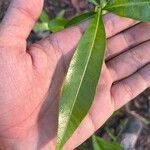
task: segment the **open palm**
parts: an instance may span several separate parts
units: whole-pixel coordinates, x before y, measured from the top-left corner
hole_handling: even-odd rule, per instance
[[[41,11],[43,3],[43,0],[31,0],[27,4],[25,0],[12,0],[11,5],[1,25],[0,30],[0,104],[0,139],[2,144],[8,149],[17,149],[21,150],[28,149],[54,149],[56,140],[57,123],[58,113],[58,105],[61,87],[69,65],[70,60],[79,41],[88,23],[87,22],[51,35],[45,39],[31,45],[27,46],[26,40]],[[102,75],[99,83],[93,104],[88,114],[74,134],[64,147],[65,150],[69,150],[73,149],[79,145],[95,132],[111,115],[115,111],[142,92],[144,90],[150,86],[150,40],[150,23],[138,23],[132,20],[118,17],[112,14],[108,14],[104,18],[107,36],[108,36],[106,58],[103,67]]]

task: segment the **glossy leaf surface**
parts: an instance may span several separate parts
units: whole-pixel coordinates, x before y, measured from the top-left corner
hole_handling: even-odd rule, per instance
[[[78,16],[74,17],[68,21],[68,22],[65,26],[65,28],[78,24],[88,19],[92,18],[95,14],[95,12],[86,12],[88,13],[84,13]]]
[[[87,114],[92,104],[95,95],[96,89],[99,79],[103,62],[106,42],[106,39],[104,27],[102,17],[100,9],[95,15],[90,26],[88,28],[80,41],[78,46],[73,57],[67,74],[62,93],[60,101],[60,106],[59,117],[58,130],[57,145],[56,150],[60,150],[66,142],[71,136],[80,124],[81,122]]]
[[[97,136],[94,135],[92,136],[93,150],[123,150],[123,149],[118,143],[114,142],[107,141]]]
[[[116,14],[124,17],[128,17],[134,19],[142,21],[150,21],[150,0],[110,0],[104,8],[104,9],[109,11],[112,12],[116,13]]]

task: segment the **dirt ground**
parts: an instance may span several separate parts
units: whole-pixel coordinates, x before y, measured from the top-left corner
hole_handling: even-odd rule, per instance
[[[110,125],[116,130],[118,130],[119,127],[118,126],[119,123],[122,118],[136,118],[142,122],[142,132],[139,134],[137,143],[136,144],[136,150],[150,150],[150,124],[146,122],[150,121],[150,89],[148,89],[140,95],[122,109],[121,114],[117,116],[115,122],[114,122]],[[88,10],[93,9],[93,6],[88,4],[85,0],[56,0],[46,0],[45,3],[44,7],[45,11],[49,14],[50,18],[53,18],[60,10],[64,9],[65,11],[65,17],[68,18],[72,17],[72,16],[80,13],[85,10]],[[0,0],[0,20],[2,19],[9,4],[10,0]],[[105,138],[106,137],[107,139],[107,134],[105,130],[104,132],[104,127],[102,127],[98,132],[99,135]],[[31,40],[34,40],[35,37],[31,37]]]

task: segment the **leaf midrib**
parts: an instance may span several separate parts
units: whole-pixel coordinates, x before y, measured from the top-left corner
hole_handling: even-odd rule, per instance
[[[87,66],[88,66],[92,51],[92,50],[94,46],[95,41],[98,29],[100,17],[100,12],[99,10],[98,17],[96,27],[96,29],[94,35],[94,39],[91,45],[90,51],[87,61],[87,63],[83,72],[83,74],[81,78],[81,83],[80,81],[79,87],[77,91],[77,93],[74,99],[74,100],[77,99],[79,93],[83,80],[84,77],[86,72]],[[71,113],[72,114],[74,106],[76,102],[77,101],[74,101],[73,106],[71,109],[70,114],[69,112],[69,117]],[[70,119],[70,116],[67,122],[67,125]],[[64,134],[66,132],[67,126],[66,128]]]
[[[139,2],[135,3],[131,2],[133,3],[129,3],[119,4],[118,5],[112,4],[112,5],[107,7],[106,5],[107,10],[109,8],[114,8],[126,6],[134,6],[139,5],[150,4],[150,2]],[[113,7],[113,5],[114,5],[114,6]]]

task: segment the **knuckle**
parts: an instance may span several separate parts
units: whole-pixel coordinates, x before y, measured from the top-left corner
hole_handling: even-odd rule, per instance
[[[113,56],[113,51],[110,44],[109,43],[109,38],[108,40],[106,50],[106,56],[105,57],[107,61],[111,56]]]
[[[146,88],[149,87],[150,87],[150,63],[148,63],[145,67],[137,71],[138,74],[145,84]]]
[[[95,121],[95,119],[93,117],[92,113],[90,111],[88,114],[89,119],[90,119],[93,132],[94,132],[98,129],[97,124]]]
[[[32,62],[35,67],[40,70],[43,69],[47,68],[48,64],[48,59],[47,55],[43,50],[42,46],[36,43],[37,44],[33,44],[29,49],[27,52],[29,53],[32,59]]]
[[[138,75],[142,80],[145,84],[145,87],[148,87],[147,81],[143,75],[143,73],[139,71],[137,73]]]
[[[111,61],[106,64],[106,65],[109,71],[113,81],[116,81],[118,78],[118,69],[116,64],[115,61]]]
[[[133,45],[136,41],[136,37],[133,33],[128,31],[124,31],[123,34],[123,38],[127,46],[128,47]]]
[[[139,68],[140,67],[143,65],[143,59],[144,59],[138,52],[138,50],[133,49],[129,51],[129,55],[130,55],[133,61],[135,61],[136,65],[137,63]]]
[[[129,96],[131,100],[134,96],[133,90],[132,89],[130,85],[125,82],[127,81],[123,80],[121,83],[122,86],[126,94],[129,95]]]
[[[59,36],[60,35],[56,35],[59,33],[55,33],[49,36],[48,37],[46,41],[47,43],[44,44],[49,45],[50,49],[52,49],[52,50],[57,52],[58,54],[63,55],[63,49],[59,41],[60,41]]]
[[[113,36],[115,33],[115,24],[114,20],[110,18],[110,19],[105,22],[106,30],[107,35],[108,33],[108,37]]]

